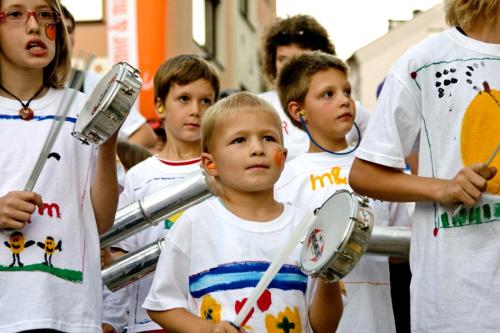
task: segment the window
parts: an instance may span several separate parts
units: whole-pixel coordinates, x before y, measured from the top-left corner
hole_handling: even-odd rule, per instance
[[[193,38],[196,43],[204,49],[208,57],[215,59],[216,55],[216,14],[220,0],[192,0],[192,22]]]

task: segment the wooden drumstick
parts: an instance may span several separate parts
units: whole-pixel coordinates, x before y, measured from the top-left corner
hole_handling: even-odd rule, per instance
[[[85,75],[82,75],[77,78],[76,82],[77,83],[71,86],[76,90],[67,89],[64,94],[55,116],[48,135],[29,178],[24,188],[24,191],[32,191],[45,164],[49,153],[52,148],[71,106],[79,88],[82,86]],[[91,63],[95,57],[94,55],[88,55],[84,68],[85,72],[89,69]]]
[[[486,162],[486,165],[489,166],[493,161],[496,156],[500,150],[500,142],[495,148],[491,154]],[[463,207],[464,209],[464,204],[462,203],[456,207],[452,213],[452,216],[455,216]]]
[[[258,299],[271,282],[289,256],[290,256],[294,249],[301,240],[314,221],[316,217],[313,212],[308,213],[296,227],[290,236],[287,242],[270,265],[261,278],[259,282],[253,290],[244,305],[231,324],[239,328],[241,328],[242,323],[248,315]]]

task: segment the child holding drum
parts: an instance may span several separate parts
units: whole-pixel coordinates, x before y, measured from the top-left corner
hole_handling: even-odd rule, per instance
[[[496,169],[500,166],[500,156],[494,154],[500,141],[500,0],[445,0],[445,12],[447,21],[452,27],[423,41],[406,52],[391,69],[387,76],[373,116],[352,167],[349,179],[351,186],[361,193],[385,200],[417,201],[413,220],[410,264],[412,272],[411,291],[411,332],[496,332],[500,326],[500,317],[497,310],[500,303],[500,273],[498,266],[500,255],[500,177]],[[404,173],[404,157],[417,145],[419,154],[418,176]]]
[[[288,237],[303,220],[305,212],[290,205],[277,202],[274,198],[274,185],[281,173],[286,156],[280,118],[271,105],[252,94],[241,92],[222,99],[208,110],[202,124],[202,165],[208,175],[215,177],[222,190],[221,196],[209,199],[187,210],[167,235],[157,268],[153,284],[144,304],[150,316],[167,331],[184,332],[240,332],[229,321],[234,320],[269,264],[286,243]],[[262,294],[241,324],[242,328],[256,332],[267,332],[292,329],[299,332],[331,332],[335,330],[342,312],[342,303],[338,283],[328,284],[322,280],[309,278],[299,269],[299,243],[269,286]]]
[[[27,330],[53,330],[69,332],[101,332],[101,276],[98,233],[106,231],[113,224],[118,198],[115,161],[116,147],[116,135],[100,146],[86,145],[71,136],[75,121],[85,102],[85,95],[63,87],[70,69],[70,54],[65,26],[61,19],[59,0],[0,0],[0,125],[0,162],[3,176],[0,185],[0,229],[16,229],[0,232],[0,283],[2,287],[0,332],[17,332]],[[64,99],[70,100],[72,93],[76,94],[65,118],[61,119],[61,128],[33,189],[26,185],[44,144],[57,112]]]
[[[320,207],[337,190],[350,190],[347,179],[356,147],[349,147],[346,136],[354,125],[359,135],[359,130],[354,122],[356,110],[352,97],[347,65],[337,57],[318,51],[304,53],[286,63],[281,70],[277,85],[281,102],[291,122],[310,136],[310,144],[308,152],[287,163],[283,173],[276,187],[276,196],[277,200],[312,210]],[[396,332],[391,302],[388,262],[387,257],[368,255],[364,255],[352,272],[343,279],[346,290],[346,303],[343,315],[337,332]],[[408,212],[405,205],[379,203],[373,203],[376,225],[387,225],[390,219],[408,219]],[[336,230],[339,223],[344,223],[346,231],[350,220],[340,221],[334,220]],[[336,208],[349,211],[349,206]]]
[[[131,168],[125,176],[124,189],[120,197],[119,207],[124,207],[199,170],[200,170],[201,155],[200,134],[201,122],[206,109],[216,101],[220,87],[218,75],[212,67],[200,57],[195,55],[180,55],[171,58],[161,65],[155,74],[154,81],[155,108],[164,125],[167,135],[166,145],[157,155],[150,157]],[[153,322],[141,306],[149,290],[153,277],[150,275],[105,298],[105,302],[116,303],[115,298],[120,297],[125,299],[124,306],[129,305],[128,332],[148,332],[161,328]],[[130,252],[148,245],[167,233],[180,215],[179,214],[162,223],[148,228],[122,241],[113,247],[121,249],[126,252]],[[105,313],[105,323],[108,317],[113,318],[113,313]]]

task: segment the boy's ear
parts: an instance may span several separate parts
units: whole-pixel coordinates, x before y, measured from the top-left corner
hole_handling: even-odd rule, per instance
[[[155,101],[155,111],[161,120],[165,118],[165,113],[166,111],[164,106],[160,98],[157,97]]]
[[[218,174],[216,164],[212,154],[206,153],[204,151],[201,155],[202,160],[201,163],[203,168],[208,175],[216,177]]]
[[[299,103],[298,103],[294,101],[290,101],[287,107],[287,110],[290,116],[295,120],[300,123],[301,122],[300,117],[300,115],[305,122],[307,120],[306,115],[304,110]]]

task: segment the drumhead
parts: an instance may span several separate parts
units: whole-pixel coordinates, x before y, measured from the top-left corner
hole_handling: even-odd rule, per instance
[[[349,236],[352,230],[353,224],[352,217],[353,217],[355,201],[351,193],[345,190],[341,190],[330,196],[317,212],[315,220],[306,235],[301,253],[301,265],[303,270],[308,274],[315,273],[321,270],[324,266],[328,265],[331,259]]]

